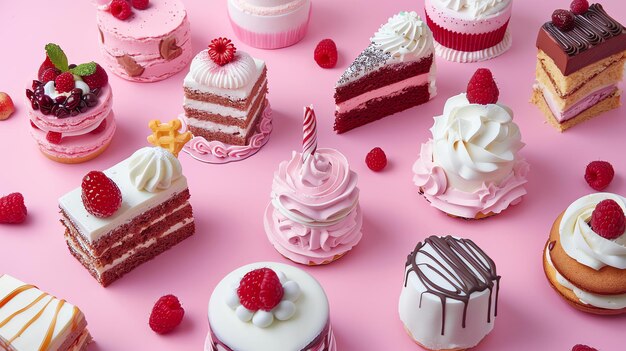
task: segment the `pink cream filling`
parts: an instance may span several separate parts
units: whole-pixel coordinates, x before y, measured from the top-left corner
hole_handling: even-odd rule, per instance
[[[426,84],[428,83],[430,73],[425,73],[420,75],[409,78],[374,90],[372,90],[340,103],[336,107],[337,112],[343,113],[351,110],[361,105],[370,100],[383,97],[402,90],[406,88]]]
[[[591,93],[562,112],[555,102],[552,94],[541,86],[540,88],[542,92],[545,100],[555,118],[561,123],[574,117],[611,95],[617,89],[616,85],[611,85],[595,91]]]

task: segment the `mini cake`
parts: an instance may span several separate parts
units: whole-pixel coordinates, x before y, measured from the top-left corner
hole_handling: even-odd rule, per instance
[[[8,351],[31,351],[35,350],[58,351],[85,351],[91,340],[84,314],[76,307],[64,300],[60,300],[40,290],[35,286],[24,283],[17,279],[5,274],[0,276],[0,349]]]
[[[617,85],[623,78],[624,66],[626,59],[626,29],[618,22],[609,16],[600,4],[588,5],[585,0],[583,7],[573,5],[581,0],[576,0],[571,4],[576,13],[565,10],[556,10],[553,15],[553,20],[546,23],[540,28],[536,43],[538,50],[536,70],[536,81],[533,87],[531,102],[539,107],[549,123],[562,132],[580,123],[619,106],[621,93]]]
[[[97,23],[100,34],[100,48],[108,69],[119,77],[132,81],[141,82],[153,82],[165,79],[183,70],[192,59],[190,25],[185,8],[182,2],[178,0],[151,0],[147,8],[131,11],[129,3],[122,0],[105,1],[97,0],[106,4],[98,7],[97,16]]]
[[[399,301],[399,313],[405,329],[416,343],[429,350],[463,350],[474,347],[493,329],[497,312],[498,293],[500,286],[500,277],[496,271],[496,265],[489,256],[470,240],[448,236],[444,237],[430,236],[416,246],[415,250],[408,255],[405,271],[405,278]]]
[[[489,70],[478,69],[468,84],[467,94],[463,93],[448,99],[444,107],[443,115],[434,118],[435,122],[431,130],[433,138],[421,146],[420,156],[413,166],[414,182],[418,187],[421,194],[436,208],[452,216],[473,219],[480,219],[499,213],[510,206],[519,203],[526,192],[525,188],[528,163],[518,155],[518,151],[524,146],[518,126],[513,121],[513,111],[505,105],[497,104],[498,89]]]
[[[232,27],[238,38],[248,45],[263,49],[275,49],[289,46],[298,42],[305,36],[308,26],[311,10],[311,0],[228,0],[228,13]]]
[[[184,81],[184,107],[185,113],[184,118],[188,127],[195,137],[202,137],[209,141],[218,141],[225,144],[242,146],[249,145],[250,138],[254,135],[267,105],[266,97],[267,91],[267,70],[264,62],[236,49],[229,39],[217,38],[212,41],[208,49],[203,50],[193,59],[190,70]]]
[[[432,31],[435,42],[435,50],[437,55],[449,61],[467,63],[487,60],[502,54],[510,48],[512,43],[512,37],[509,32],[508,26],[512,10],[512,0],[425,0],[425,12],[428,25]]]
[[[31,134],[36,141],[42,153],[52,160],[63,163],[80,163],[93,159],[102,153],[110,144],[116,129],[114,114],[112,110],[112,93],[107,74],[95,61],[78,65],[68,64],[67,56],[57,44],[46,44],[46,60],[40,66],[37,79],[33,81],[31,89],[26,89],[26,97],[30,105],[28,111],[31,127]]]
[[[204,351],[337,351],[329,316],[329,304],[323,288],[311,275],[297,268],[284,264],[268,262],[261,262],[247,265],[236,269],[219,282],[211,296],[208,307],[209,331],[205,345]]]
[[[549,282],[556,292],[575,308],[582,311],[602,315],[626,314],[626,230],[624,212],[626,208],[626,198],[612,193],[595,193],[580,198],[574,202],[562,213],[558,216],[553,225],[543,254],[543,266]]]
[[[387,23],[381,26],[371,39],[371,43],[354,61],[342,75],[336,85],[334,95],[336,106],[334,129],[337,133],[342,133],[384,117],[427,102],[436,95],[434,54],[432,34],[427,26],[415,12],[401,12],[388,19]]]
[[[274,176],[271,195],[271,200],[266,209],[264,219],[265,232],[277,251],[285,257],[297,263],[312,265],[326,264],[335,261],[357,245],[362,236],[362,212],[359,205],[359,190],[357,186],[358,177],[356,173],[350,170],[348,162],[344,155],[334,149],[317,149],[316,119],[312,106],[305,109],[304,123],[303,152],[299,153],[294,151],[290,160],[281,162]]]
[[[93,171],[86,175],[81,186],[62,196],[59,200],[62,224],[66,227],[65,237],[69,250],[102,285],[106,286],[141,264],[169,249],[194,233],[195,229],[192,208],[189,202],[190,194],[177,155],[184,142],[190,139],[190,134],[179,135],[180,121],[175,120],[167,124],[152,120],[151,127],[155,132],[150,141],[163,147],[148,147],[137,150],[132,156],[103,172]]]

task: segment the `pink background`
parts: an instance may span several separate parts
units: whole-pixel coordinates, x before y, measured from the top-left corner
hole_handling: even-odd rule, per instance
[[[206,306],[212,289],[223,276],[240,265],[263,260],[286,262],[267,242],[261,217],[269,199],[273,170],[301,144],[302,106],[313,103],[317,110],[320,147],[334,147],[344,152],[360,177],[361,205],[365,215],[363,240],[350,254],[329,266],[305,269],[323,284],[330,300],[332,320],[340,350],[419,350],[405,333],[396,311],[406,256],[426,235],[451,233],[473,239],[494,259],[502,278],[497,326],[478,348],[485,351],[570,350],[575,343],[587,343],[605,351],[624,350],[626,317],[602,317],[584,314],[569,307],[549,287],[542,269],[542,250],[554,218],[575,199],[593,191],[583,180],[584,168],[590,160],[607,159],[614,165],[617,176],[607,191],[626,195],[625,112],[623,107],[561,134],[545,123],[538,109],[528,103],[534,78],[536,32],[556,7],[567,8],[569,1],[516,1],[511,23],[514,42],[512,49],[498,59],[476,64],[456,64],[437,59],[439,94],[433,101],[340,136],[333,133],[333,86],[344,69],[368,43],[371,34],[393,14],[408,9],[423,14],[422,1],[314,0],[312,23],[305,39],[293,47],[272,51],[255,50],[238,42],[228,22],[225,0],[185,1],[191,22],[194,53],[202,50],[213,37],[230,36],[240,48],[268,62],[270,98],[274,111],[274,132],[264,150],[244,162],[224,165],[201,164],[182,152],[180,159],[189,182],[197,226],[196,235],[105,289],[67,252],[57,207],[57,198],[77,185],[88,171],[108,168],[146,144],[149,119],[171,120],[181,113],[183,71],[166,81],[151,84],[131,83],[110,75],[119,130],[109,150],[96,160],[80,165],[61,165],[42,157],[30,136],[24,94],[44,57],[43,45],[51,41],[62,45],[72,62],[101,61],[94,9],[89,1],[61,0],[53,1],[0,1],[0,31],[3,35],[0,68],[0,90],[10,93],[18,110],[9,120],[0,122],[0,194],[22,191],[30,213],[25,225],[0,225],[0,271],[34,284],[83,308],[96,343],[90,350],[201,350],[207,330]],[[411,167],[418,154],[420,144],[428,139],[433,116],[440,114],[447,98],[463,91],[472,72],[479,67],[490,67],[500,86],[500,102],[512,107],[527,146],[521,151],[532,166],[525,201],[498,216],[484,221],[466,221],[449,218],[428,205],[411,182]],[[182,325],[170,335],[160,336],[151,331],[146,322],[155,299],[167,293],[176,293],[187,311]],[[320,69],[311,58],[315,44],[326,36],[334,39],[339,47],[339,62],[335,69]],[[391,162],[381,174],[368,170],[363,160],[367,151],[381,145]],[[603,6],[621,22],[626,22],[621,0],[606,0]]]

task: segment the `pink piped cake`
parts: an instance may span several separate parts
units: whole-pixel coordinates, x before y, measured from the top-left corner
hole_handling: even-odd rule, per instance
[[[511,47],[512,39],[508,26],[512,10],[512,0],[425,0],[425,7],[426,19],[435,39],[435,47],[437,55],[449,61],[460,62],[475,62],[491,59],[502,54]]]
[[[101,66],[93,62],[78,65],[70,64],[63,50],[57,44],[47,44],[46,49],[46,58],[40,67],[37,79],[32,82],[32,89],[26,89],[26,97],[30,106],[28,113],[31,125],[30,130],[42,153],[52,160],[63,163],[78,163],[90,160],[101,154],[110,144],[116,129],[114,114],[112,110],[113,98],[107,74]]]
[[[309,265],[318,265],[330,263],[340,258],[358,244],[362,236],[362,212],[359,206],[359,189],[357,185],[358,175],[350,169],[346,157],[337,150],[328,148],[317,149],[315,115],[312,108],[305,108],[303,153],[293,152],[291,159],[280,163],[278,169],[274,174],[270,202],[266,209],[264,219],[265,230],[269,240],[280,254],[297,263]]]
[[[300,41],[306,35],[311,11],[311,0],[228,0],[228,11],[231,24],[235,33],[240,40],[250,46],[263,49],[275,49],[290,46]]]
[[[434,118],[435,122],[431,130],[432,138],[421,146],[420,156],[413,166],[414,182],[418,187],[420,192],[432,206],[454,217],[477,219],[488,217],[499,213],[507,208],[520,202],[525,194],[526,177],[529,167],[526,161],[518,155],[518,151],[524,146],[518,126],[513,121],[513,112],[509,107],[497,103],[498,91],[490,71],[485,69],[479,69],[474,75],[468,85],[467,93],[463,93],[448,99],[444,107],[443,115]]]
[[[130,7],[129,3],[124,4],[115,3],[120,1],[95,0],[100,4],[97,13],[97,23],[100,34],[100,48],[107,68],[119,77],[132,81],[141,82],[153,82],[165,79],[183,70],[192,59],[190,25],[186,11],[182,2],[178,0],[151,0],[147,8],[141,9],[117,8],[121,5]]]

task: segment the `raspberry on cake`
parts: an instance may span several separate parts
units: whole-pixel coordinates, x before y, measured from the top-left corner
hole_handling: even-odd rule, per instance
[[[607,14],[601,4],[581,5],[579,0],[575,0],[571,6],[574,11],[556,10],[552,17],[552,21],[544,24],[539,31],[536,43],[538,50],[536,70],[536,81],[533,87],[531,102],[539,107],[549,123],[562,132],[578,124],[619,106],[621,93],[616,85],[623,79],[624,66],[626,61],[626,28]]]
[[[104,287],[108,285],[141,264],[169,249],[194,233],[195,227],[187,181],[182,172],[181,164],[175,156],[190,136],[178,138],[179,121],[174,119],[174,123],[163,124],[164,128],[157,128],[151,140],[161,146],[141,148],[127,159],[102,172],[90,172],[81,186],[60,197],[61,221],[66,228],[65,237],[69,250]],[[150,125],[162,126],[157,120]],[[172,151],[167,149],[173,145]]]
[[[87,323],[83,312],[77,307],[42,291],[36,287],[5,274],[0,276],[0,349],[8,351],[31,351],[35,350],[58,351],[85,351],[92,339],[87,328]]]
[[[208,309],[209,329],[204,350],[209,351],[244,350],[269,351],[337,351],[329,316],[329,305],[324,290],[314,278],[302,270],[285,264],[269,262],[259,262],[240,267],[227,275],[216,286],[210,298]]]
[[[464,350],[475,347],[493,329],[498,309],[498,294],[500,286],[500,277],[497,273],[494,261],[472,241],[451,236],[440,237],[432,235],[416,245],[415,250],[409,254],[405,267],[405,278],[399,301],[399,314],[406,330],[414,341],[428,350]]]
[[[336,107],[334,129],[339,134],[390,115],[427,102],[436,95],[434,54],[432,34],[427,26],[415,12],[401,12],[388,19],[387,23],[381,26],[371,39],[370,45],[359,55],[342,75],[336,85],[334,95]]]

